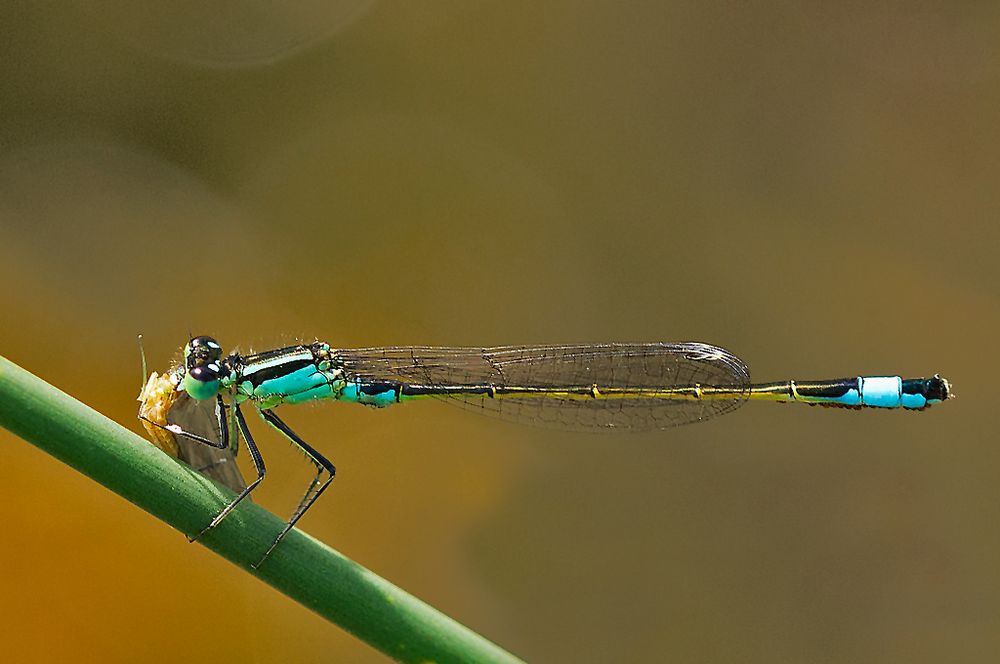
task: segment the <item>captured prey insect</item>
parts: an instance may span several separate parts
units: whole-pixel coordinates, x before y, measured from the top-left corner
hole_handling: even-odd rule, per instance
[[[223,449],[201,443],[187,436],[173,433],[180,430],[214,441],[221,440],[220,414],[216,412],[217,402],[194,401],[185,391],[179,389],[185,372],[183,364],[162,374],[151,372],[138,397],[140,403],[139,417],[154,444],[169,455],[181,460],[202,474],[228,487],[238,494],[246,488],[246,483],[235,461],[237,450],[234,437],[232,445]]]
[[[289,521],[261,559],[261,563],[329,485],[335,474],[335,466],[284,423],[273,411],[277,406],[326,399],[378,407],[435,397],[512,420],[575,430],[604,431],[648,431],[701,421],[738,409],[748,400],[791,402],[847,408],[899,408],[919,411],[951,397],[949,382],[941,377],[906,379],[896,376],[860,376],[831,380],[752,383],[745,363],[725,349],[699,342],[521,346],[484,348],[408,347],[337,349],[321,341],[245,355],[233,352],[224,358],[221,346],[212,337],[200,336],[190,340],[184,350],[184,365],[175,369],[176,387],[197,403],[214,404],[217,438],[169,425],[172,434],[218,448],[228,448],[230,428],[243,435],[258,475],[204,528],[202,535],[223,520],[265,477],[265,466],[240,406],[250,403],[271,426],[303,451],[316,467],[316,475]],[[236,427],[229,427],[227,411]]]

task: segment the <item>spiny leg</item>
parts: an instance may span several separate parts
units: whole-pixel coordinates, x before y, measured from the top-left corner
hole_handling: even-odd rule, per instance
[[[265,465],[254,440],[250,432],[245,419],[238,404],[234,404],[232,407],[239,430],[242,434],[254,464],[258,477],[239,493],[199,534],[188,540],[193,542],[215,527],[245,498],[254,490],[264,478],[266,473]],[[228,433],[223,433],[224,437],[228,447]],[[227,427],[222,424],[222,431],[227,432]]]
[[[224,444],[222,449],[228,448],[230,445],[229,437],[231,428],[231,424],[227,418],[227,407],[223,399],[221,394],[217,394],[216,399],[217,412],[216,415],[220,432],[220,442]],[[239,432],[237,428],[235,440],[232,442],[235,455],[235,450],[238,446]]]
[[[183,437],[206,445],[218,449],[226,449],[229,444],[228,439],[224,443],[221,441],[214,441],[205,437],[187,431],[178,425],[174,424],[169,424],[165,425],[154,421],[144,416],[140,416],[139,419],[151,425],[175,435]]]
[[[307,443],[286,424],[271,409],[261,409],[260,413],[265,420],[304,452],[317,468],[317,474],[310,484],[295,511],[286,525],[258,563],[254,567],[261,565],[290,530],[325,490],[334,479],[336,471],[335,466],[324,456]],[[321,477],[324,471],[330,474],[328,478],[320,484]]]
[[[228,439],[228,431],[235,428],[237,434],[234,438],[231,449],[234,456],[238,453],[239,441],[239,427],[237,426],[237,416],[242,417],[241,413],[238,415],[237,405],[234,399],[232,408],[227,407],[220,393],[217,397],[219,426],[224,439]],[[227,411],[229,414],[227,419]]]

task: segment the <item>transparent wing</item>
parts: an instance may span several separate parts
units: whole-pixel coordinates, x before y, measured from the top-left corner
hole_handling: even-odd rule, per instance
[[[675,343],[520,346],[484,348],[398,347],[337,350],[346,379],[362,382],[389,381],[432,387],[491,386],[497,388],[497,393],[465,394],[455,393],[435,395],[446,400],[512,420],[575,430],[625,429],[638,430],[660,429],[703,420],[737,409],[748,397],[750,381],[747,369],[741,360],[724,349],[700,343]],[[594,398],[533,394],[500,394],[508,387],[597,390]],[[683,387],[692,395],[698,386],[720,389],[714,398],[682,398]]]
[[[206,476],[228,487],[238,493],[247,486],[236,461],[234,448],[220,449],[209,446],[179,435],[175,435],[179,458]],[[179,392],[176,399],[167,413],[167,423],[179,426],[186,431],[214,441],[220,441],[222,437],[218,422],[217,405],[215,399],[202,401],[194,400],[185,392]],[[236,436],[235,431],[231,431],[230,436]]]

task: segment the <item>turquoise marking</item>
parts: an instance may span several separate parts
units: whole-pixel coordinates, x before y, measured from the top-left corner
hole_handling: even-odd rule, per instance
[[[896,408],[901,405],[902,385],[902,379],[896,375],[891,377],[859,377],[863,405],[873,407]]]
[[[271,408],[284,403],[294,404],[324,398],[334,397],[336,393],[333,379],[329,374],[319,371],[315,365],[308,365],[297,370],[263,382],[254,389],[249,381],[242,381],[238,387],[238,393],[244,399],[253,399],[260,408]]]
[[[396,393],[394,389],[389,389],[383,392],[376,394],[366,394],[362,392],[358,383],[350,383],[345,386],[340,395],[339,399],[377,407],[385,407],[396,403]]]
[[[283,399],[282,403],[291,404],[297,404],[319,399],[334,397],[336,393],[333,385],[329,382],[324,382],[323,384],[302,392],[288,395]]]
[[[821,398],[817,399],[819,402],[828,401],[849,406],[858,406],[862,405],[862,394],[856,389],[852,389],[847,391],[844,395],[834,398]]]
[[[921,394],[908,394],[904,393],[901,397],[901,406],[908,409],[919,409],[925,407],[930,403],[937,403],[941,400],[933,399],[925,399]]]
[[[310,365],[263,382],[253,390],[253,396],[255,400],[264,399],[276,395],[287,395],[310,390],[327,382],[326,378],[314,365]]]

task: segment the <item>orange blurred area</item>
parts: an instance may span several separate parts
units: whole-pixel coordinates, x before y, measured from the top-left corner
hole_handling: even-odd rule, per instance
[[[287,409],[284,420],[337,464],[337,481],[300,524],[303,529],[528,661],[543,662],[987,662],[1000,646],[998,447],[994,443],[995,331],[1000,325],[998,125],[1000,15],[986,5],[888,5],[508,2],[389,3],[346,1],[289,5],[164,3],[146,12],[118,2],[74,6],[17,2],[0,10],[0,260],[0,353],[135,431],[140,372],[136,335],[142,333],[151,370],[166,370],[190,334],[211,334],[228,349],[257,350],[320,337],[336,346],[698,340],[723,345],[744,358],[756,380],[816,379],[865,374],[946,375],[959,398],[923,413],[852,411],[758,404],[705,424],[644,435],[585,435],[514,426],[433,402],[375,410],[339,403]],[[21,440],[0,430],[1,640],[7,662],[384,661],[380,654]],[[269,475],[254,499],[280,514],[289,514],[312,474],[301,454],[259,426]]]

